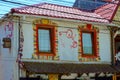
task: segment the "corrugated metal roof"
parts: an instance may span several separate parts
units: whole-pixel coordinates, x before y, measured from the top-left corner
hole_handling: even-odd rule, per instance
[[[117,70],[112,66],[108,64],[84,64],[70,63],[54,63],[40,62],[23,62],[24,64],[25,69],[30,72],[37,73],[94,73],[109,72],[117,72]]]

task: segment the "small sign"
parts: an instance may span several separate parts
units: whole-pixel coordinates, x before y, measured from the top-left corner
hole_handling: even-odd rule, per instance
[[[11,48],[11,39],[9,38],[3,38],[3,48]]]

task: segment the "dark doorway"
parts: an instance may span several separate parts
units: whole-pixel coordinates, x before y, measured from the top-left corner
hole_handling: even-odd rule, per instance
[[[95,80],[112,80],[112,77],[96,77]]]
[[[120,46],[120,35],[117,35],[115,38],[115,51],[117,54],[117,51]]]
[[[120,34],[116,36],[115,39],[115,57],[117,55],[120,50]],[[120,61],[118,59],[116,60],[115,58],[115,63],[116,65],[120,65]]]
[[[120,76],[119,77],[118,75],[117,80],[120,80]]]
[[[20,78],[20,80],[40,80],[42,79],[36,78]]]
[[[37,77],[38,78],[34,78],[28,77],[30,78],[21,77],[20,80],[47,80],[49,79],[44,79]]]

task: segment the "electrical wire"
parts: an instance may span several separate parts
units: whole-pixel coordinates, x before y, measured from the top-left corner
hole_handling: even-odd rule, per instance
[[[10,9],[11,7],[17,7],[20,6],[19,4],[15,4],[13,5],[13,3],[9,5],[8,4],[6,4],[6,2],[2,2],[0,1],[0,6],[3,6],[3,7],[9,7]],[[29,0],[30,3],[29,4],[33,5],[31,3],[33,3],[34,2],[35,4],[41,1],[37,1],[37,0]],[[26,3],[26,1],[23,2],[22,0],[23,3],[28,4],[28,3]],[[1,10],[7,13],[7,11]],[[17,2],[19,2],[19,0],[16,0]],[[47,1],[50,2],[50,0]],[[51,1],[51,3],[54,3]],[[44,1],[42,1],[43,3]],[[10,0],[7,1],[10,1]],[[37,2],[35,3],[35,2]],[[3,3],[1,4],[1,3]],[[5,0],[6,1],[6,0]],[[65,2],[65,1],[64,2]],[[58,3],[58,2],[57,3]],[[65,4],[65,3],[64,4]]]
[[[1,15],[6,15],[4,14],[0,14]]]
[[[94,18],[99,19],[100,19],[109,20],[105,18],[100,18],[91,16],[78,14],[66,12],[64,11],[53,10],[53,9],[42,8],[32,5],[25,4],[16,2],[4,0],[0,0],[1,1],[7,2],[10,3],[22,5],[32,7],[40,9],[42,9],[54,11],[61,12],[65,13],[70,14],[81,16]]]
[[[9,2],[4,2],[7,0],[4,1],[0,0],[0,4],[3,4],[8,5],[7,3]],[[18,4],[9,3],[9,5],[19,6],[22,6]]]
[[[21,3],[10,1],[4,0],[0,0],[1,1],[10,3],[15,4],[27,6],[31,7],[35,7],[36,8],[49,10],[60,12],[71,14],[77,15],[81,16],[94,18],[98,19],[102,19],[109,20],[105,18],[101,18],[90,16],[82,15],[78,14],[70,13],[62,11],[54,10],[50,9],[42,8],[35,6],[31,5],[33,6],[26,4]]]
[[[54,0],[52,1],[57,1],[66,3],[73,4],[73,2],[62,0]]]
[[[32,4],[30,3],[34,3],[29,1],[23,0],[17,0],[13,2],[17,2],[22,3],[20,2],[30,5]],[[5,0],[8,1],[10,0]]]
[[[20,2],[31,5],[31,3],[34,4],[32,3],[36,4],[41,2],[44,3],[44,2],[51,3],[55,3],[63,5],[63,4],[65,5],[71,5],[75,2],[70,2],[62,0],[63,1],[59,0],[61,1],[57,0],[48,0],[42,1],[44,0],[39,1],[35,0],[24,1],[18,0],[13,1],[16,2]],[[6,1],[10,1],[12,0],[8,0]],[[28,4],[28,2],[29,2],[29,3]],[[71,3],[72,4],[70,4],[70,3]]]
[[[25,24],[31,24],[31,22],[27,21],[22,22]],[[32,5],[20,4],[22,3],[18,4],[19,5],[31,6]],[[61,26],[57,26],[60,27],[69,28],[71,27]],[[105,32],[104,32],[100,32],[98,33],[109,34]],[[13,21],[17,23],[19,21]],[[13,2],[11,2],[14,4],[17,4]],[[4,15],[5,14],[0,14],[0,15]],[[108,29],[103,29],[106,30],[108,31]],[[1,1],[5,1],[7,0],[3,0]],[[33,5],[32,7],[34,7]],[[117,22],[119,22],[118,20]],[[75,27],[74,29],[76,29]],[[103,19],[103,18],[102,17],[102,19]],[[7,21],[7,20],[6,19],[6,21]]]
[[[31,6],[31,5],[20,3],[11,1],[5,0],[0,0],[1,1],[12,3],[21,5],[30,6]],[[111,8],[107,8],[105,9],[109,9]],[[59,1],[61,0],[56,0]],[[62,1],[63,1],[64,0],[62,0]],[[98,2],[97,1],[97,3],[98,3]],[[112,4],[113,4],[113,3],[112,2]],[[114,4],[115,4],[115,3],[114,2]],[[32,7],[33,7],[33,6],[32,5]],[[35,7],[36,7],[36,6],[35,5]]]
[[[13,6],[13,5],[1,4],[0,5],[2,7],[9,7],[9,8]]]
[[[32,5],[22,4],[21,2],[20,4],[17,5],[31,6]],[[24,24],[31,24],[31,22],[27,21],[24,22]],[[104,34],[108,34],[108,33],[99,32]],[[58,26],[58,27],[64,27],[65,28],[65,26]],[[16,2],[14,3],[14,2],[12,2],[13,4],[16,4]],[[1,1],[5,1],[6,2],[6,0],[1,0]],[[0,14],[0,15],[4,15],[4,14]],[[17,23],[17,21],[13,21]],[[70,27],[66,27],[66,28],[70,28]],[[34,6],[32,6],[33,8]],[[118,23],[119,21],[117,21]],[[108,31],[108,29],[106,29]],[[102,19],[104,19],[102,18]],[[10,2],[11,3],[11,2]],[[36,6],[35,6],[36,7]],[[7,21],[7,20],[6,20]],[[76,29],[76,28],[75,29]],[[105,29],[104,29],[105,30]]]
[[[68,5],[73,5],[74,4],[74,2],[64,1],[64,0],[52,0],[52,1],[48,0],[48,2],[52,3],[57,2],[57,4],[62,4],[62,5],[64,4],[64,5],[67,5],[68,6]],[[62,4],[62,3],[64,3]]]

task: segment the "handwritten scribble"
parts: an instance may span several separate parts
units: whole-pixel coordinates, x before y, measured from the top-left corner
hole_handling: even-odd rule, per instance
[[[4,29],[6,36],[6,37],[11,38],[13,35],[13,22],[7,22],[7,25],[6,23]]]

